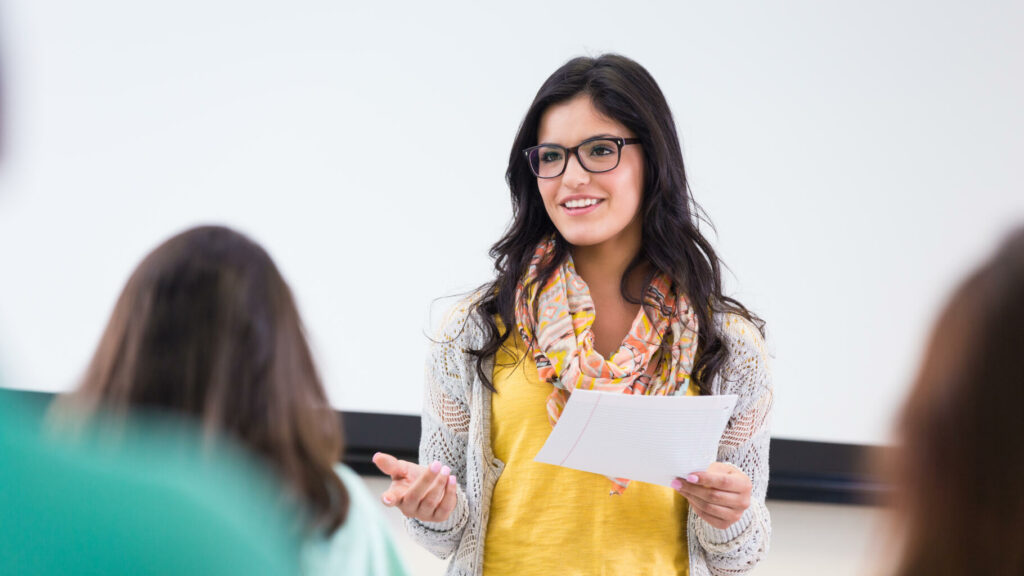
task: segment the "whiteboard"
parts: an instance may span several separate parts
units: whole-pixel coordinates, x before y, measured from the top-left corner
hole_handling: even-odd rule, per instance
[[[932,319],[957,280],[1023,215],[1024,85],[1024,7],[1015,2],[722,3],[531,2],[175,2],[6,0],[0,6],[4,139],[0,170],[0,371],[9,386],[61,392],[76,385],[130,270],[160,241],[192,225],[220,222],[249,234],[270,251],[296,294],[333,405],[342,410],[416,414],[420,407],[427,334],[453,298],[489,280],[493,270],[487,252],[510,220],[503,174],[517,126],[543,79],[572,56],[619,52],[640,61],[657,78],[676,116],[693,193],[717,227],[710,237],[729,269],[728,290],[767,320],[776,389],[774,437],[883,444],[913,372]],[[463,159],[455,169],[442,161],[453,150]]]

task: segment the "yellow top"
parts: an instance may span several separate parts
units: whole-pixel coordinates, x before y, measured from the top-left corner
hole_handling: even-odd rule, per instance
[[[545,405],[553,386],[540,380],[532,356],[522,360],[524,344],[516,334],[514,349],[504,348],[496,354],[493,381],[498,393],[492,395],[491,440],[495,456],[506,464],[493,492],[484,548],[484,575],[552,575],[689,574],[686,531],[687,501],[671,488],[633,481],[622,495],[611,496],[611,481],[605,476],[533,461],[551,431]]]

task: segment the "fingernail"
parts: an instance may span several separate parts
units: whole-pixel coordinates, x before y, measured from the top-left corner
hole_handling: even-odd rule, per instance
[[[382,500],[386,505],[391,506],[393,503],[393,501],[389,498],[386,496],[382,496]]]
[[[381,454],[381,452],[377,451],[379,452],[375,452],[375,455],[374,453],[373,458],[377,458],[375,457]]]
[[[446,466],[441,467],[441,474],[444,475],[449,475],[451,471],[450,467]]]
[[[449,476],[448,483],[451,485],[455,485],[456,483],[456,477],[454,476]]]
[[[442,465],[439,461],[436,461],[432,462],[429,468],[432,473],[438,473],[440,470]]]
[[[678,490],[682,488],[682,482],[677,478],[675,478],[671,483],[671,487],[676,490]]]
[[[699,481],[699,477],[695,474],[691,474],[686,477],[687,482],[693,483],[697,483]]]

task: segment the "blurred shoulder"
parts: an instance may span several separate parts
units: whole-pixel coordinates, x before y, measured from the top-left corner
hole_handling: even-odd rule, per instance
[[[359,474],[346,465],[341,463],[337,463],[334,468],[335,472],[350,493],[354,492],[363,493],[368,493],[368,490]]]

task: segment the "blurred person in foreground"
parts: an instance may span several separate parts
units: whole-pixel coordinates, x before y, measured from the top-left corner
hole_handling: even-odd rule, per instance
[[[1024,227],[1018,227],[988,261],[968,277],[954,293],[934,327],[915,383],[898,421],[897,444],[888,468],[896,486],[895,503],[899,547],[896,576],[975,574],[989,576],[1024,576],[1024,501],[1018,492],[1024,487],[1024,261]]]
[[[118,301],[80,388],[62,401],[60,413],[70,420],[89,419],[100,411],[117,414],[159,411],[194,418],[208,437],[225,436],[252,450],[277,473],[288,489],[288,494],[308,511],[301,567],[304,574],[402,574],[406,573],[376,501],[353,471],[339,463],[343,446],[340,426],[323,390],[290,289],[264,249],[241,234],[222,227],[198,227],[172,237],[146,257],[131,276]]]
[[[275,576],[293,575],[299,560],[299,542],[290,528],[294,514],[286,507],[273,504],[274,488],[247,457],[225,444],[204,449],[192,426],[168,419],[157,422],[124,422],[115,433],[96,426],[73,443],[59,441],[42,432],[46,403],[23,392],[0,389],[0,574],[43,576],[73,574],[78,576],[144,574],[150,576],[169,576],[181,574]],[[0,73],[0,169],[5,151],[5,87]],[[5,62],[0,53],[0,72]]]
[[[0,390],[0,574],[43,576],[73,574],[81,576],[145,574],[151,576],[172,576],[177,574],[280,576],[295,574],[301,548],[293,527],[295,515],[287,506],[274,505],[275,487],[250,460],[227,444],[204,448],[193,427],[171,419],[123,422],[115,428],[89,426],[72,443],[43,433],[42,426],[45,403],[39,396],[11,390]]]

